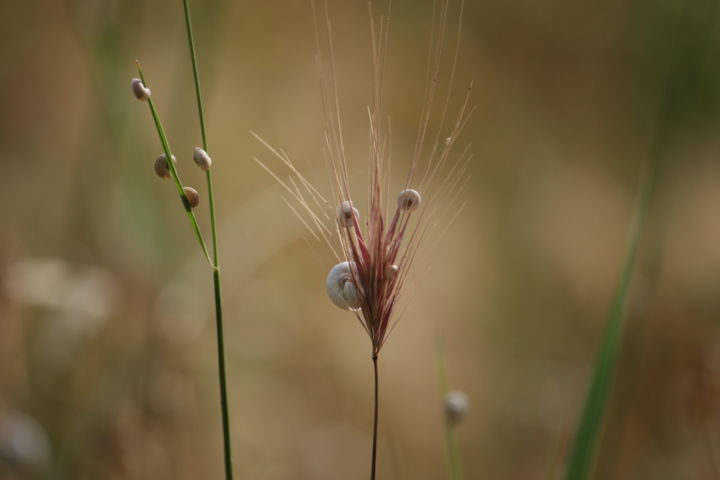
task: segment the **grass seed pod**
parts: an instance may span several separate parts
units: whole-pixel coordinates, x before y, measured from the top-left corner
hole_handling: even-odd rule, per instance
[[[457,390],[452,390],[447,393],[445,397],[444,408],[446,420],[451,425],[458,425],[464,418],[467,413],[469,406],[469,400],[467,396],[463,391]]]
[[[360,307],[361,303],[360,296],[355,285],[352,280],[351,262],[346,261],[336,264],[330,271],[327,277],[326,286],[328,295],[334,304],[342,309],[356,309]]]
[[[136,98],[141,101],[146,101],[151,95],[151,90],[145,86],[141,79],[137,78],[133,78],[131,82],[132,91]]]
[[[208,171],[212,164],[212,160],[208,153],[203,149],[199,147],[195,147],[193,157],[194,161],[202,171]]]
[[[200,200],[198,192],[194,188],[186,186],[187,187],[183,187],[183,191],[187,200],[186,207],[193,208],[198,207]]]
[[[352,227],[354,224],[354,218],[359,218],[359,213],[358,209],[353,207],[352,201],[344,201],[337,207],[337,219],[339,224],[344,227]]]
[[[154,162],[154,169],[156,174],[161,178],[170,178],[171,174],[166,155],[163,153],[156,158]],[[172,159],[173,163],[177,163],[175,156],[173,154]]]
[[[401,191],[398,197],[397,203],[400,210],[405,210],[411,212],[417,209],[420,205],[421,201],[421,197],[420,193],[413,189],[406,189]]]

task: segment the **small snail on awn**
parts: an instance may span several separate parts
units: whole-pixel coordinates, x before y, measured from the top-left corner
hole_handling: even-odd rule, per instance
[[[354,207],[351,201],[344,201],[337,207],[337,219],[340,226],[345,227],[352,227],[354,224],[354,220],[359,217],[359,213],[358,209]]]
[[[356,286],[352,279],[351,262],[345,261],[334,266],[330,271],[327,277],[326,284],[327,292],[329,297],[336,306],[343,309],[358,309],[361,305],[361,298]]]
[[[398,197],[397,203],[400,210],[404,210],[410,212],[414,211],[420,206],[421,202],[421,196],[419,192],[413,189],[409,188],[401,191]]]

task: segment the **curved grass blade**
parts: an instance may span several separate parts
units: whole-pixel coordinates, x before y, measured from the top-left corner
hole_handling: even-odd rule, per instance
[[[596,450],[603,424],[604,414],[611,392],[613,376],[616,366],[621,345],[625,308],[629,294],[630,284],[637,254],[642,228],[644,224],[655,175],[653,162],[651,162],[637,199],[629,236],[625,260],[608,316],[596,362],[592,381],[576,434],[565,477],[566,480],[583,480],[588,479],[592,471]]]

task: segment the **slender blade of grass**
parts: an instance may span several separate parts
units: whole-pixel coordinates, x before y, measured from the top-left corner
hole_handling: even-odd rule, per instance
[[[621,345],[625,310],[640,239],[654,182],[655,172],[654,164],[651,163],[637,198],[633,220],[631,224],[626,254],[620,277],[611,305],[596,362],[591,385],[586,400],[571,452],[565,477],[566,480],[584,480],[589,478],[593,468],[595,455],[601,432],[606,408],[611,392],[613,376],[616,366]]]
[[[569,460],[565,480],[585,480],[590,478],[602,426],[604,413],[609,398],[621,343],[624,311],[628,296],[629,286],[641,233],[644,226],[654,186],[660,177],[666,177],[667,162],[663,158],[674,129],[702,111],[708,92],[709,65],[708,54],[717,19],[718,1],[706,2],[686,2],[680,13],[661,10],[663,16],[657,19],[643,17],[643,22],[655,21],[668,43],[668,48],[663,50],[667,67],[664,90],[658,112],[658,121],[650,154],[650,164],[639,194],[631,227],[625,261],[609,314],[595,366],[595,370]],[[659,253],[655,252],[655,258],[659,258]]]
[[[216,321],[217,347],[222,427],[223,431],[223,445],[225,472],[226,480],[233,480],[232,452],[230,426],[225,358],[224,336],[219,263],[219,252],[217,236],[216,216],[211,168],[206,171],[213,255],[213,275]],[[188,0],[183,0],[183,7],[189,51],[191,60],[198,115],[203,148],[208,153],[208,146],[204,112],[198,65],[190,12]]]
[[[462,471],[459,450],[455,433],[453,426],[444,417],[447,462],[449,477],[452,480],[462,480],[463,476]],[[448,390],[448,386],[442,339],[438,339],[436,349],[436,360],[438,375],[438,386],[440,397],[440,401],[444,403]]]

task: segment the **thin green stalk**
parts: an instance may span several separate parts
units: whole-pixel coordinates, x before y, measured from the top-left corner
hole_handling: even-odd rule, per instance
[[[446,425],[446,440],[450,473],[450,478],[453,480],[462,480],[462,473],[458,446],[454,428],[450,425]]]
[[[153,101],[152,98],[148,98],[147,102],[151,112],[164,153],[165,153],[171,174],[194,232],[203,252],[209,264],[213,267],[213,262],[210,257],[204,240],[193,211],[189,206],[189,202],[183,190],[183,186],[176,168],[172,159],[172,153],[163,127]],[[138,73],[144,85],[148,86],[139,62],[137,64]]]
[[[584,480],[590,477],[593,468],[595,455],[601,432],[605,411],[611,391],[613,376],[616,366],[621,345],[624,314],[630,288],[630,284],[642,229],[644,224],[654,181],[654,164],[651,163],[639,194],[630,231],[626,256],[620,277],[611,306],[596,363],[593,377],[571,453],[568,467],[565,476],[565,480]]]
[[[378,367],[378,358],[377,354],[373,354],[372,358],[374,373],[374,405],[373,428],[372,448],[371,465],[371,480],[375,480],[376,476],[377,441],[379,408],[379,390]]]
[[[459,450],[454,429],[450,422],[445,419],[445,437],[449,477],[452,480],[462,480],[462,471]],[[444,352],[442,346],[442,340],[437,340],[437,359],[438,383],[441,402],[444,402],[448,391],[447,378],[444,357]]]
[[[204,111],[200,85],[196,51],[194,41],[191,18],[189,8],[188,0],[183,0],[183,6],[188,43],[191,59],[198,112],[203,147],[207,152],[207,140],[204,115]]]
[[[232,455],[226,372],[222,307],[219,264],[219,254],[217,234],[215,206],[211,168],[206,171],[213,255],[213,277],[215,304],[218,366],[223,436],[225,474],[226,480],[232,480],[233,476]],[[193,32],[188,0],[183,0],[183,6],[188,44],[191,60],[202,144],[204,150],[208,153],[208,147],[203,104]]]

